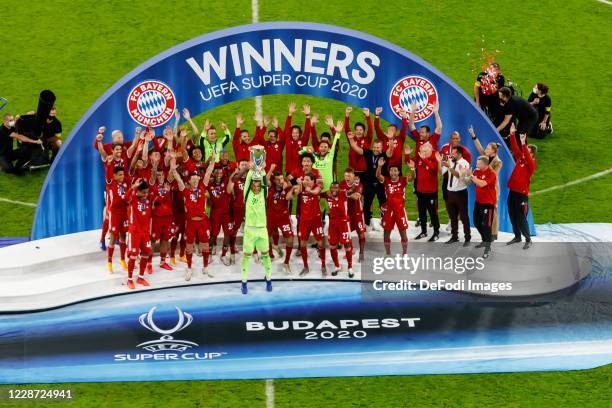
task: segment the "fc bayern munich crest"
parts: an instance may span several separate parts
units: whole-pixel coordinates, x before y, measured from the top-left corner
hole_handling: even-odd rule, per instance
[[[438,94],[436,89],[432,82],[425,77],[411,75],[403,78],[396,82],[391,91],[390,98],[390,106],[397,117],[401,119],[401,111],[410,112],[412,103],[416,103],[415,121],[421,121],[426,119],[432,115],[434,105],[438,99]]]
[[[130,92],[127,101],[127,108],[130,115],[134,121],[143,126],[157,127],[166,124],[172,117],[176,107],[176,101],[174,93],[167,85],[160,81],[154,80],[148,80],[140,83],[133,88]]]

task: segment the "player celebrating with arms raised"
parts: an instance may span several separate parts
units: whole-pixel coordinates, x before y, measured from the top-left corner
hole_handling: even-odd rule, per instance
[[[312,232],[316,240],[322,267],[322,276],[326,278],[327,274],[325,263],[325,250],[323,246],[323,239],[324,239],[319,195],[321,191],[321,185],[316,182],[316,176],[311,171],[303,175],[303,178],[297,178],[297,184],[286,196],[287,200],[292,200],[296,194],[299,198],[299,214],[298,235],[300,251],[304,266],[299,276],[303,276],[309,273],[308,256],[306,245],[310,235]]]
[[[414,176],[414,164],[412,161],[408,162],[410,172],[410,176],[401,176],[398,166],[389,166],[388,170],[390,175],[389,177],[383,176],[382,171],[385,162],[385,158],[381,157],[378,160],[378,164],[376,172],[377,179],[384,185],[387,199],[381,222],[384,232],[384,244],[386,255],[391,255],[390,248],[391,241],[389,236],[396,225],[401,238],[402,250],[403,255],[407,254],[408,242],[406,231],[408,227],[408,219],[405,210],[404,202],[405,200],[405,190],[407,183],[413,180]],[[406,146],[405,153],[408,157],[410,153],[409,146]]]
[[[241,271],[242,273],[242,294],[248,294],[247,280],[250,258],[256,249],[262,256],[261,260],[265,271],[266,291],[272,291],[271,274],[271,259],[269,253],[269,242],[268,238],[266,205],[267,195],[267,186],[261,173],[256,170],[254,163],[249,162],[250,169],[247,174],[245,183],[244,194],[245,209],[243,245],[243,255]],[[262,146],[252,146],[263,148]]]
[[[151,200],[149,196],[149,184],[145,181],[138,178],[126,194],[126,198],[129,203],[128,231],[129,235],[129,250],[128,275],[127,285],[129,289],[135,289],[133,278],[133,272],[135,267],[136,257],[140,256],[140,264],[139,275],[136,283],[145,286],[150,286],[148,282],[144,279],[144,275],[151,252]]]
[[[184,280],[189,281],[192,276],[192,265],[194,242],[198,240],[203,257],[203,263],[202,274],[210,277],[214,277],[208,269],[208,263],[210,232],[210,223],[206,213],[206,187],[208,186],[215,164],[215,156],[210,161],[202,181],[197,173],[192,173],[189,177],[188,182],[188,186],[186,186],[178,173],[176,163],[171,163],[171,171],[184,197],[186,213],[185,227],[186,245],[187,269]]]
[[[286,246],[285,258],[282,267],[286,274],[291,274],[289,263],[291,253],[293,249],[293,235],[290,210],[290,203],[287,199],[287,193],[292,189],[291,185],[280,172],[276,171],[276,165],[272,164],[266,178],[267,183],[270,187],[268,191],[267,215],[268,217],[268,231],[269,235],[272,239],[273,244],[272,248],[282,257],[282,252],[278,246],[278,239],[279,237],[278,230],[280,230],[285,240]]]

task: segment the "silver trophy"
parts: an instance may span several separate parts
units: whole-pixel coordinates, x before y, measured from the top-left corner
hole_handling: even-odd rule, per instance
[[[253,179],[262,179],[265,174],[265,150],[264,146],[260,145],[254,145],[249,148],[250,154],[250,159],[254,166],[254,170]]]

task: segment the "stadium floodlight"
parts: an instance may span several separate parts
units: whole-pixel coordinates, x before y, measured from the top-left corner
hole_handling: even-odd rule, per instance
[[[4,98],[5,97],[0,97],[0,110],[2,110],[8,103],[9,102],[8,99]]]

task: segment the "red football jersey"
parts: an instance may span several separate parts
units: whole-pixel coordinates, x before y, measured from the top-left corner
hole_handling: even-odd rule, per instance
[[[304,171],[302,167],[300,165],[300,167],[293,170],[290,174],[296,180],[304,177]],[[313,173],[315,177],[315,181],[320,184],[322,184],[322,178],[318,170],[314,168],[312,168],[312,173]]]
[[[187,217],[190,218],[198,217],[203,218],[206,216],[206,187],[201,181],[198,186],[193,190],[189,187],[187,187],[182,191],[185,203],[185,206]]]
[[[137,197],[136,192],[132,190],[128,192],[129,208],[128,229],[129,233],[140,233],[149,235],[151,231],[151,218],[152,212],[150,194],[146,197]]]
[[[127,181],[129,181],[129,163],[127,158],[123,158],[119,160],[113,160],[104,162],[105,176],[106,182],[109,183],[113,180],[114,176],[114,167],[121,167],[124,169],[125,179]]]
[[[355,180],[351,186],[346,181],[342,181],[339,185],[340,190],[345,192],[349,196],[355,193],[363,194],[363,187],[361,183]],[[347,197],[348,205],[348,212],[352,217],[356,216],[360,216],[363,212],[363,207],[361,199],[354,199],[350,197]]]
[[[184,179],[188,179],[189,176],[193,173],[198,173],[202,178],[205,173],[207,167],[206,163],[201,161],[197,162],[191,158],[188,158],[188,160],[183,162],[182,167],[183,170],[182,175]]]
[[[232,203],[234,208],[244,208],[244,190],[246,178],[242,178],[238,175],[234,177],[234,197]]]
[[[496,182],[497,177],[495,173],[490,167],[483,171],[476,169],[473,173],[474,177],[487,182],[487,185],[484,187],[480,187],[475,184],[476,202],[482,204],[488,204],[497,205]]]
[[[417,180],[417,191],[421,193],[436,193],[438,190],[438,163],[436,158],[433,154],[429,157],[424,159],[417,155],[415,159],[415,164]]]
[[[151,190],[153,198],[153,216],[156,217],[170,216],[173,215],[174,198],[172,193],[172,189],[166,189],[163,183],[161,184],[152,185]]]
[[[126,210],[128,203],[126,200],[126,194],[129,189],[128,185],[125,181],[121,183],[118,183],[114,180],[107,185],[107,189],[108,207],[113,210]]]
[[[325,192],[325,197],[327,201],[329,209],[329,215],[330,223],[335,223],[348,222],[348,206],[346,192],[341,189],[335,197],[329,192]]]
[[[211,204],[213,211],[218,211],[224,213],[229,212],[230,210],[231,195],[227,193],[227,187],[228,181],[224,177],[220,183],[214,182],[216,181],[211,181],[207,187],[211,200]]]
[[[319,194],[314,194],[307,192],[302,192],[300,195],[300,217],[301,215],[300,223],[307,222],[312,219],[321,218],[320,204],[319,199],[320,201]]]
[[[265,149],[266,153],[266,171],[269,171],[271,165],[276,163],[275,171],[282,172],[283,153],[285,146],[284,141],[278,140],[275,144],[268,141],[264,144]],[[283,133],[279,127],[276,134],[280,136]]]
[[[223,171],[224,179],[228,177],[233,173],[237,166],[236,162],[227,161],[226,163],[222,163],[221,161],[215,165],[219,165],[222,169]]]
[[[178,185],[176,181],[173,181],[172,185],[173,207],[173,214],[185,214],[185,205],[183,193],[178,189]]]
[[[438,150],[438,146],[440,135],[437,133],[430,134],[428,141],[423,141],[420,139],[420,135],[419,131],[415,129],[410,134],[412,138],[416,143],[415,147],[414,152],[415,157],[417,157],[421,145],[428,142],[432,145],[434,151]]]
[[[400,207],[404,207],[405,194],[405,190],[407,183],[407,178],[404,176],[400,176],[397,181],[392,181],[390,177],[385,177],[384,186],[387,199],[387,205],[391,205]]]
[[[274,187],[270,187],[268,190],[267,205],[267,211],[269,215],[276,216],[284,216],[289,215],[289,202],[286,198],[287,193],[291,190],[291,186],[278,190]]]

